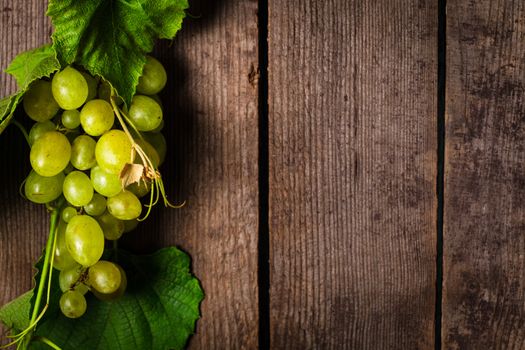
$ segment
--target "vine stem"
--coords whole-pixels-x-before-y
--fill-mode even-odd
[[[13,122],[13,125],[18,126],[16,127],[20,130],[29,146],[31,146],[31,145],[29,141],[29,136],[26,130],[23,125],[19,123],[16,119],[13,118],[11,121],[12,124]]]

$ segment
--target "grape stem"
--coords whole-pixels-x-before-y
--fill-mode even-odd
[[[24,137],[27,142],[27,143],[30,147],[29,136],[24,126],[17,121],[17,120],[13,118],[11,122],[20,130]]]

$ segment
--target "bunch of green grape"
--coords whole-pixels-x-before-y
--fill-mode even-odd
[[[26,198],[35,203],[46,204],[62,202],[60,220],[57,227],[53,267],[60,271],[59,282],[63,294],[60,300],[60,307],[64,315],[71,318],[78,318],[85,313],[87,306],[85,295],[89,290],[98,298],[106,301],[115,299],[122,295],[126,288],[126,274],[120,266],[113,262],[100,260],[104,252],[105,240],[114,241],[137,226],[143,210],[140,198],[151,192],[153,181],[146,177],[124,188],[120,173],[127,164],[144,164],[145,158],[138,156],[134,149],[138,144],[155,169],[162,164],[166,153],[166,140],[160,132],[163,126],[163,113],[160,100],[157,95],[165,86],[167,79],[166,71],[160,62],[148,56],[136,93],[128,109],[121,100],[113,94],[110,84],[79,69],[69,66],[49,78],[34,82],[24,97],[23,106],[27,115],[36,122],[30,130],[29,135],[31,172],[25,180],[24,191]],[[127,128],[116,116],[119,110],[126,119]]]

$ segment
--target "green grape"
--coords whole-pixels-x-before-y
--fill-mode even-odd
[[[45,121],[43,122],[38,122],[33,125],[29,132],[29,142],[30,146],[32,146],[36,140],[46,133],[50,131],[52,131],[56,130],[56,126],[53,122],[49,121]]]
[[[159,157],[159,166],[163,164],[166,156],[167,150],[167,145],[166,140],[163,134],[161,133],[143,133],[143,138],[150,144],[151,144],[156,151]]]
[[[92,136],[99,136],[110,130],[114,122],[114,115],[112,107],[107,101],[100,99],[95,99],[85,104],[80,113],[81,125],[86,133]]]
[[[51,131],[44,134],[36,140],[31,149],[30,154],[30,161],[33,168],[39,175],[48,177],[57,175],[65,169],[69,162],[71,155],[71,146],[66,136],[56,131]]]
[[[130,162],[131,156],[132,145],[127,135],[123,131],[117,130],[111,130],[100,137],[96,146],[96,158],[98,165],[108,172],[118,175],[123,168],[125,164]]]
[[[137,220],[127,220],[122,222],[124,222],[124,233],[127,233],[133,231],[138,225],[139,221]]]
[[[63,220],[60,220],[57,227],[56,236],[57,234],[56,243],[56,247],[54,256],[53,267],[60,271],[63,270],[72,268],[78,264],[73,258],[67,249],[65,239],[65,233],[67,225]]]
[[[116,291],[119,287],[121,283],[121,274],[119,269],[116,264],[108,261],[101,260],[89,268],[89,282],[90,286],[99,292],[105,294],[110,294]]]
[[[99,193],[104,196],[109,197],[113,196],[119,193],[122,189],[122,185],[118,175],[111,173],[107,172],[103,169],[97,165],[91,169],[90,175],[93,187]]]
[[[140,182],[136,182],[126,187],[126,190],[129,191],[139,198],[143,197],[149,193],[151,189],[151,182],[149,181],[145,181],[141,180]]]
[[[64,181],[63,188],[63,193],[66,200],[74,206],[80,207],[88,204],[92,200],[94,193],[93,187],[90,179],[85,173],[78,171],[74,171],[67,175]]]
[[[104,233],[104,237],[108,240],[116,240],[120,238],[124,232],[125,227],[125,223],[123,221],[116,218],[107,211],[103,212],[105,213],[95,218],[98,222]]]
[[[84,71],[80,71],[80,72],[86,81],[88,86],[88,95],[86,99],[86,101],[90,101],[96,97],[98,91],[98,87],[99,79],[96,78],[92,76],[88,73]]]
[[[51,82],[39,80],[30,85],[29,90],[24,94],[23,101],[23,108],[28,116],[35,121],[40,122],[48,121],[54,117],[59,110],[59,106],[53,97],[51,86]]]
[[[33,169],[25,180],[24,189],[25,195],[27,199],[35,203],[42,204],[48,203],[58,198],[62,193],[62,188],[65,176],[62,172],[52,177],[46,177],[40,176]]]
[[[137,91],[142,94],[149,95],[156,94],[162,90],[166,84],[167,80],[167,74],[162,64],[157,60],[151,56],[147,56],[146,60],[141,77],[139,78],[139,82],[137,86]]]
[[[65,127],[69,129],[75,129],[79,127],[80,125],[80,113],[78,110],[74,109],[72,110],[67,110],[63,112],[61,117],[61,121],[64,126]]]
[[[73,285],[74,286],[73,290],[77,291],[83,295],[86,294],[89,289],[80,279],[82,275],[82,267],[77,264],[75,267],[66,270],[62,270],[59,275],[59,285],[62,292],[65,292],[72,289]]]
[[[62,312],[66,317],[71,318],[78,318],[82,316],[86,312],[87,308],[87,303],[85,298],[82,294],[77,291],[66,291],[61,297],[59,303],[60,308]]]
[[[138,139],[140,140],[136,140],[136,142],[142,149],[146,154],[149,159],[152,163],[153,164],[154,168],[158,168],[160,160],[160,158],[157,152],[153,146],[148,142],[144,140]],[[139,155],[135,155],[135,162],[141,164],[142,164],[142,159]]]
[[[88,204],[84,206],[84,211],[89,215],[94,216],[98,216],[102,214],[103,214],[106,209],[106,198],[103,196],[97,193],[95,193],[92,198],[92,199]]]
[[[104,236],[101,228],[97,221],[91,217],[86,215],[78,215],[73,217],[67,225],[65,236],[66,245],[69,252],[76,262],[86,267],[94,265],[102,256],[104,249]]]
[[[100,85],[98,89],[98,98],[102,99],[110,103],[111,103],[110,97],[111,95],[111,88],[110,84],[106,81],[103,81]],[[116,101],[117,105],[121,105],[123,103],[123,99],[119,96],[117,96]]]
[[[71,163],[76,169],[83,170],[87,170],[91,168],[96,165],[95,153],[96,141],[89,136],[85,135],[81,135],[76,137],[72,144],[71,155]]]
[[[71,220],[71,218],[77,215],[78,215],[78,213],[76,209],[72,207],[68,206],[69,207],[66,207],[62,210],[61,215],[62,220],[67,223]]]
[[[60,107],[65,110],[70,110],[77,109],[85,103],[89,92],[86,80],[79,71],[71,67],[66,67],[65,69],[55,74],[52,80],[52,90],[53,96]]]
[[[115,264],[118,268],[120,272],[121,276],[121,280],[120,285],[116,291],[112,293],[108,294],[104,294],[99,292],[95,289],[92,290],[93,294],[99,299],[103,301],[111,301],[115,300],[119,298],[124,294],[127,287],[127,277],[125,271],[119,265]]]
[[[151,98],[147,96],[141,95],[135,95],[132,100],[128,115],[130,119],[133,123],[136,128],[140,131],[149,131],[154,130],[159,127],[163,118],[163,113],[161,108],[157,102]]]
[[[122,192],[112,197],[108,198],[107,203],[108,211],[114,216],[118,219],[123,220],[130,220],[137,219],[140,215],[142,211],[142,206],[138,198],[134,194],[129,191],[122,191]]]

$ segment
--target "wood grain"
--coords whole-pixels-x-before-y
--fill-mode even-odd
[[[269,0],[270,241],[271,267],[271,349],[430,349],[434,347],[433,323],[435,290],[437,121],[436,117],[437,71],[437,3],[433,1],[369,0],[285,1]]]
[[[525,4],[521,1],[471,1],[449,0],[448,4],[447,33],[446,162],[444,236],[443,349],[525,349],[525,116]]]
[[[175,244],[192,255],[194,272],[201,280],[206,296],[201,308],[203,317],[198,323],[197,333],[191,340],[190,349],[241,349],[256,348],[258,339],[257,262],[258,227],[258,93],[256,81],[250,78],[258,63],[257,38],[257,1],[244,0],[202,1],[191,1],[190,13],[200,18],[186,20],[182,31],[173,43],[164,42],[157,47],[155,54],[167,67],[170,82],[162,95],[166,112],[166,131],[169,153],[163,173],[168,192],[175,202],[188,202],[182,210],[158,209],[138,230],[125,238],[122,243],[134,251],[149,252],[162,247]],[[31,265],[41,251],[46,233],[46,216],[43,210],[20,199],[17,193],[18,186],[27,170],[26,150],[15,130],[8,130],[0,139],[2,149],[14,150],[2,156],[13,170],[2,174],[4,186],[0,192],[0,273],[3,277],[0,289],[0,304],[30,288]],[[35,47],[49,38],[49,24],[44,19],[44,4],[40,1],[0,0],[1,22],[1,63],[3,69],[14,55],[23,49]],[[1,93],[11,92],[15,85],[2,74]]]

